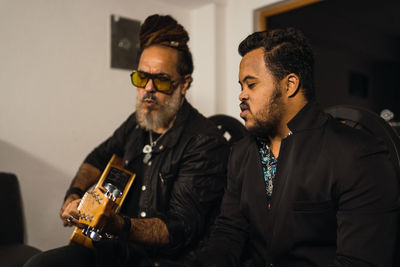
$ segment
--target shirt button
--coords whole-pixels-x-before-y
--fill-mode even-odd
[[[147,165],[150,166],[152,165],[152,161],[149,161]]]
[[[142,218],[146,217],[146,212],[142,211],[140,214],[140,215]]]
[[[125,160],[125,165],[128,165],[129,164],[129,160]]]
[[[147,189],[145,185],[144,184],[141,188],[142,191],[145,191]]]
[[[161,150],[165,147],[162,145],[161,145],[159,146],[159,150]]]

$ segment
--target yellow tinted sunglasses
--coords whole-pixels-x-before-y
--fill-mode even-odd
[[[178,80],[172,81],[171,79],[168,75],[164,74],[152,74],[140,71],[133,71],[130,76],[131,76],[131,81],[134,86],[140,88],[145,88],[145,87],[150,79],[152,79],[152,80],[155,90],[166,94],[172,94],[175,88],[172,84]]]

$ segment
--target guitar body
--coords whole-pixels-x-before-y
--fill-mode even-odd
[[[122,159],[114,154],[102,174],[97,184],[85,193],[78,207],[79,213],[79,227],[75,227],[70,239],[70,242],[76,243],[93,249],[93,241],[97,241],[104,237],[107,234],[102,232],[107,217],[113,212],[118,212],[132,184],[135,177],[135,174],[123,168]]]

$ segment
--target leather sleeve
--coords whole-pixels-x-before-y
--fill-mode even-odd
[[[182,157],[179,170],[172,186],[168,210],[165,217],[161,218],[166,224],[169,232],[170,242],[169,248],[164,250],[165,252],[172,253],[184,247],[190,247],[198,242],[200,237],[204,235],[210,223],[214,221],[223,193],[224,187],[226,183],[226,166],[229,149],[228,144],[220,137],[212,136],[196,135],[188,144]]]
[[[211,266],[228,267],[239,266],[243,249],[248,237],[248,223],[244,216],[241,214],[240,205],[242,182],[239,173],[239,169],[242,168],[240,159],[242,155],[233,149],[229,160],[228,169],[228,178],[227,185],[222,202],[220,215],[218,216],[209,240],[206,245],[197,253],[195,262],[192,266]]]

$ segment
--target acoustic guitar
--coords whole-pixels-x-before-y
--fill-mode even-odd
[[[98,241],[104,238],[113,238],[113,235],[103,232],[103,230],[107,217],[113,212],[118,212],[135,178],[135,174],[123,168],[122,159],[114,154],[102,174],[97,184],[89,189],[84,195],[78,207],[79,213],[79,227],[75,227],[70,239],[70,242],[76,243],[84,246],[93,249],[93,241]]]

